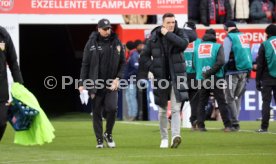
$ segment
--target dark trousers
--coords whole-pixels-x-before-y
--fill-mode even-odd
[[[137,96],[138,112],[136,119],[137,120],[148,120],[148,109],[147,104],[148,106],[147,101],[147,89],[138,89]]]
[[[106,117],[106,133],[111,134],[115,123],[117,109],[118,97],[118,92],[116,91],[112,91],[114,92],[108,92],[97,95],[95,97],[92,101],[93,121],[93,126],[95,134],[97,139],[103,139],[103,131],[102,116],[103,111],[105,111]]]
[[[272,90],[273,92],[273,96],[276,103],[276,86],[263,86],[263,88],[261,92],[262,94],[262,102],[263,100],[262,107],[262,119],[261,128],[263,129],[267,129],[269,125],[270,113],[271,108],[270,105],[272,98]]]
[[[191,112],[190,121],[192,125],[197,119],[197,107],[199,99],[199,91],[196,87],[198,86],[198,81],[196,79],[196,74],[194,73],[187,73],[187,83],[189,88],[188,93],[191,110]],[[184,103],[182,103],[181,110],[183,107]]]
[[[192,123],[197,120],[197,107],[199,99],[199,90],[193,89],[189,89],[188,91],[190,104],[191,108],[191,112],[190,121]]]
[[[226,101],[225,96],[225,90],[214,87],[214,89],[206,89],[204,88],[200,89],[199,94],[199,100],[197,110],[197,123],[199,128],[205,128],[205,122],[204,124],[205,118],[205,107],[208,103],[210,92],[214,92],[214,96],[217,101],[219,108],[220,113],[225,127],[231,127],[231,122],[229,116],[229,110],[228,110]]]
[[[4,134],[6,128],[7,122],[7,115],[8,107],[6,106],[6,102],[0,102],[0,142]]]

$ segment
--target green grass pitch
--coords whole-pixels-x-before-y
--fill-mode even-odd
[[[51,119],[51,121],[56,130],[56,137],[52,143],[47,144],[40,146],[20,146],[13,143],[14,132],[10,125],[8,127],[0,146],[0,164],[5,163],[24,163],[29,164],[34,163],[73,164],[118,164],[127,164],[131,163],[138,164],[159,163],[173,164],[177,163],[188,164],[200,163],[221,164],[227,163],[236,164],[261,164],[276,163],[276,122],[270,122],[269,133],[259,134],[253,131],[260,127],[260,122],[255,121],[245,122],[241,122],[241,132],[236,132],[226,133],[222,131],[222,122],[214,121],[206,121],[206,127],[209,132],[191,132],[190,129],[182,128],[181,132],[182,138],[182,144],[176,149],[159,149],[160,137],[158,122],[142,121],[133,122],[119,121],[116,122],[113,134],[117,147],[113,149],[108,148],[100,149],[95,148],[96,142],[92,127],[91,118],[89,114],[78,114],[74,113]]]

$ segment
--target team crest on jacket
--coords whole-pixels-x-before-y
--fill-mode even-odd
[[[276,39],[274,39],[270,41],[271,44],[275,54],[276,54]]]
[[[119,45],[115,48],[117,48],[118,54],[119,56],[121,51],[121,46]]]
[[[5,51],[5,43],[2,41],[0,44],[0,51]]]
[[[212,53],[211,55],[213,45],[211,44],[200,44],[199,48],[198,49],[198,57],[201,58],[208,58],[212,56]]]
[[[250,44],[248,36],[244,34],[240,34],[242,35],[238,35],[240,42],[243,48],[250,48]]]

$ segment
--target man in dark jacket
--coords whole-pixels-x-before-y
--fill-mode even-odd
[[[97,141],[97,148],[103,148],[103,138],[107,143],[108,147],[115,148],[115,143],[112,137],[112,132],[115,121],[117,108],[118,94],[119,79],[123,78],[123,73],[124,65],[125,61],[124,52],[122,45],[116,34],[111,31],[111,25],[109,20],[105,19],[101,19],[98,23],[98,31],[91,34],[88,41],[85,46],[81,70],[80,79],[80,86],[79,88],[80,94],[85,88],[89,90],[89,94],[93,102],[92,108],[93,110],[93,126]],[[106,130],[103,135],[102,118],[102,113],[104,109],[106,113]],[[92,86],[87,86],[88,82],[92,83]]]
[[[264,41],[261,45],[258,53],[257,62],[256,86],[256,87],[260,92],[261,90],[263,103],[262,106],[262,119],[261,128],[256,132],[267,132],[267,131],[269,124],[270,113],[271,107],[270,107],[272,96],[273,95],[275,101],[276,101],[276,56],[275,52],[276,48],[276,25],[272,24],[270,24],[266,29],[265,31],[267,35],[267,41]],[[272,93],[273,90],[273,94]]]
[[[183,87],[185,85],[177,86],[177,82],[179,77],[185,77],[185,63],[183,59],[183,52],[186,48],[189,42],[189,38],[186,34],[183,29],[179,29],[177,26],[174,14],[167,13],[163,15],[163,22],[162,26],[157,27],[152,31],[150,39],[146,43],[145,47],[140,56],[138,75],[138,79],[146,79],[149,71],[153,73],[154,79],[154,86],[153,91],[155,102],[159,107],[159,115],[161,138],[161,143],[160,148],[168,148],[169,146],[167,125],[168,121],[167,114],[166,116],[167,110],[168,100],[171,100],[171,111],[172,115],[171,122],[172,139],[171,144],[171,148],[177,148],[181,142],[180,129],[180,111],[181,101],[188,100],[187,88]],[[192,30],[190,30],[191,37],[190,42],[194,41],[196,38],[196,33]]]
[[[194,62],[196,74],[196,79],[199,80],[199,83],[202,84],[199,89],[199,100],[197,112],[198,112],[197,117],[197,123],[199,131],[205,132],[206,131],[204,120],[205,122],[205,106],[207,105],[210,94],[210,92],[214,92],[215,99],[217,100],[219,108],[225,128],[224,131],[227,132],[231,131],[231,122],[228,115],[229,115],[223,87],[217,85],[217,80],[223,80],[224,75],[223,71],[224,61],[224,53],[223,48],[220,44],[216,43],[216,32],[212,29],[208,29],[202,39],[202,41],[196,49],[195,53]],[[215,80],[211,80],[211,84],[206,81],[210,78]]]
[[[8,90],[7,69],[7,63],[11,71],[14,82],[24,83],[23,82],[22,76],[17,61],[17,57],[14,45],[10,36],[8,32],[4,28],[0,26],[0,142],[1,140],[6,128],[7,116],[8,107],[7,106],[7,102],[9,98]]]

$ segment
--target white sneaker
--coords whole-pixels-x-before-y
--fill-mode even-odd
[[[181,141],[181,136],[177,135],[172,138],[171,148],[176,148],[180,145]]]
[[[169,146],[169,144],[168,139],[162,139],[161,141],[160,148],[168,148]]]

